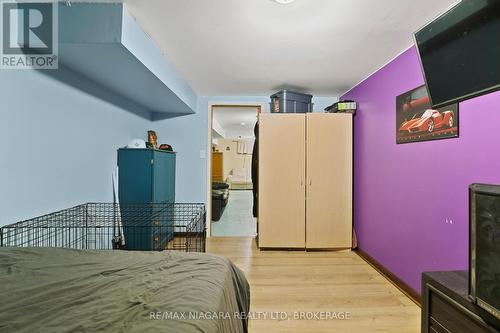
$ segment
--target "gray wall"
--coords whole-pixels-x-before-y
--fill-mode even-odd
[[[196,114],[162,120],[158,120],[152,123],[151,127],[157,132],[159,142],[171,144],[177,153],[176,178],[176,202],[206,202],[206,160],[208,129],[208,106],[206,97],[199,97],[198,100]],[[200,158],[200,151],[205,151],[205,158]]]
[[[156,121],[151,125],[156,131],[161,142],[169,143],[173,146],[174,150],[178,152],[177,159],[176,199],[180,202],[206,202],[207,188],[207,154],[210,150],[208,143],[208,110],[209,104],[224,103],[251,103],[264,104],[266,112],[269,112],[269,96],[204,96],[198,98],[197,110],[197,114],[175,118]],[[315,112],[322,112],[325,107],[337,101],[338,97],[314,97],[313,100]],[[200,151],[205,151],[205,158],[200,158]]]
[[[87,202],[113,202],[111,176],[116,164],[116,149],[125,145],[133,138],[145,138],[145,133],[149,128],[157,131],[159,142],[171,144],[178,153],[176,197],[178,202],[206,202],[208,137],[208,103],[221,103],[242,102],[263,103],[269,112],[269,96],[218,96],[198,98],[196,114],[181,117],[150,121],[151,115],[140,111],[133,113],[131,108],[119,107],[120,103],[112,103],[113,95],[109,92],[105,101],[34,70],[0,71],[0,74],[0,222],[0,226]],[[315,110],[320,110],[337,99],[333,97],[327,98],[314,98]],[[84,85],[91,86],[92,82],[80,82]],[[200,158],[200,151],[205,151],[205,157]],[[82,77],[75,78],[84,81]]]
[[[116,149],[127,144],[130,139],[137,137],[143,137],[150,124],[147,114],[134,114],[83,92],[33,70],[2,70],[0,76],[0,225],[3,225],[86,202],[112,202],[111,176],[116,164]]]

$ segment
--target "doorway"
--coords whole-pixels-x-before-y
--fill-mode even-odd
[[[256,104],[235,104],[231,105],[223,104],[213,104],[211,108],[209,123],[210,145],[209,182],[211,215],[210,232],[211,236],[234,237],[251,237],[256,236],[257,228],[257,222],[253,215],[253,187],[251,174],[252,168],[252,157],[254,141],[254,128],[259,114],[262,110],[262,105]]]

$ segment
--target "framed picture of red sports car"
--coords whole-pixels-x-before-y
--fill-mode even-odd
[[[396,97],[396,140],[397,144],[458,137],[459,133],[459,128],[458,124],[459,116],[459,110],[458,103],[437,109],[433,109],[430,104],[430,101],[426,86],[424,85]]]

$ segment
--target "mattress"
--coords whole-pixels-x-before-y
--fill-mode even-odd
[[[227,259],[216,255],[170,251],[156,252],[98,251],[46,248],[0,248],[0,332],[191,332],[247,332],[247,321],[245,317],[249,310],[250,295],[248,283],[242,272]]]

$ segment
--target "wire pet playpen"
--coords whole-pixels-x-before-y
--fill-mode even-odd
[[[122,204],[100,203],[87,203],[75,207],[5,226],[0,228],[0,247],[59,247],[63,248],[107,250],[116,249],[149,251],[174,250],[189,252],[205,252],[206,225],[206,214],[204,204],[181,203],[149,204]]]

